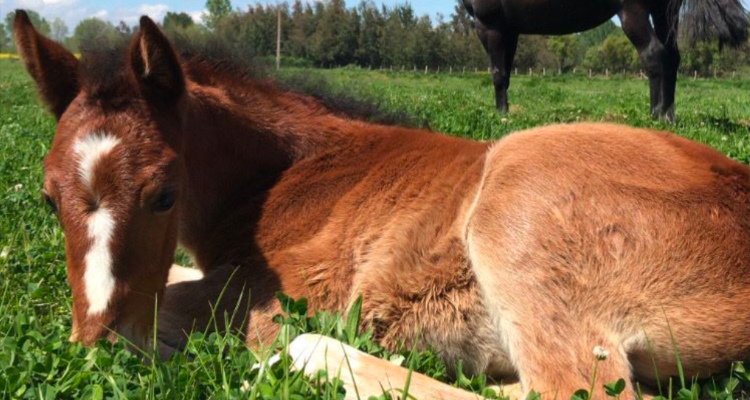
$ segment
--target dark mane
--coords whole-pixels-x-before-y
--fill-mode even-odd
[[[207,38],[197,41],[177,35],[171,38],[185,63],[186,71],[191,80],[203,84],[216,84],[217,80],[228,81],[234,86],[249,86],[271,93],[275,91],[291,92],[311,97],[310,101],[318,102],[321,107],[321,112],[329,112],[348,118],[393,125],[426,127],[426,122],[419,123],[407,114],[385,111],[376,101],[358,98],[342,89],[336,89],[325,79],[319,75],[298,73],[282,77],[274,75],[271,70],[243,51],[232,49],[215,39]],[[80,64],[79,78],[88,100],[111,109],[123,107],[135,94],[133,85],[129,84],[125,73],[125,57],[128,41],[123,40],[110,47],[103,47],[83,53]]]

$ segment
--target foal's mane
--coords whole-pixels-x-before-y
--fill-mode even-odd
[[[272,75],[268,68],[258,62],[257,58],[243,55],[243,52],[230,48],[217,40],[205,39],[196,44],[178,36],[172,38],[175,47],[182,59],[186,74],[191,81],[210,86],[220,85],[228,90],[240,92],[250,90],[272,96],[288,93],[297,94],[299,102],[306,102],[321,113],[332,113],[346,118],[380,123],[388,125],[415,126],[427,127],[427,121],[418,122],[406,114],[386,111],[375,101],[356,97],[345,90],[335,88],[325,79],[318,75],[306,73],[297,73],[281,77]],[[79,68],[79,81],[87,95],[87,99],[105,108],[116,109],[127,104],[134,95],[134,87],[128,83],[125,73],[127,41],[123,40],[114,45],[89,51],[83,54]]]

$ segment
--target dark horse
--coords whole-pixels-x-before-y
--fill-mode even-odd
[[[677,73],[680,57],[676,39],[676,34],[683,0],[463,0],[466,9],[475,18],[477,33],[491,60],[497,107],[501,112],[508,112],[507,90],[509,86],[510,72],[517,45],[519,34],[561,35],[584,31],[596,27],[616,15],[620,18],[624,32],[636,47],[641,61],[649,77],[651,113],[653,117],[664,117],[672,121],[674,114],[674,101]],[[720,43],[735,45],[742,43],[747,37],[748,19],[739,0],[686,0],[683,18],[691,40],[703,39],[718,36]]]

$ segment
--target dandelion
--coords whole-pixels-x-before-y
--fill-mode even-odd
[[[609,356],[609,351],[604,348],[600,346],[595,346],[593,350],[595,357],[599,360],[604,361],[602,360],[607,360]]]

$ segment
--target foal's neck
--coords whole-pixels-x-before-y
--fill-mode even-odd
[[[355,135],[366,123],[342,119],[322,110],[315,101],[295,94],[276,91],[252,90],[238,94],[214,88],[194,87],[190,89],[190,98],[184,132],[183,152],[187,173],[184,207],[181,217],[180,238],[184,245],[195,252],[206,238],[219,233],[232,213],[244,208],[260,207],[265,194],[279,178],[282,173],[296,162],[313,154],[347,145],[353,142]],[[202,260],[197,253],[199,263],[212,261]],[[235,221],[249,224],[251,221]]]

